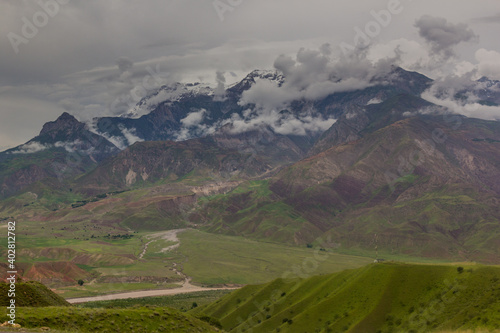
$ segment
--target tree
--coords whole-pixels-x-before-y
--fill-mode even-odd
[[[84,282],[82,279],[79,279],[78,281],[78,285],[83,286]]]

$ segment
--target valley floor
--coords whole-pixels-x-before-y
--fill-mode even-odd
[[[66,299],[69,303],[74,304],[96,301],[102,301],[124,299],[149,297],[156,296],[177,295],[181,294],[205,291],[224,290],[230,290],[239,289],[235,287],[209,288],[196,286],[191,284],[189,280],[186,280],[180,288],[169,289],[161,290],[147,290],[123,293],[113,294],[100,296],[90,297],[74,298]]]

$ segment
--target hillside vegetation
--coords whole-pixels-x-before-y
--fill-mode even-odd
[[[500,144],[477,138],[496,138],[500,130],[498,123],[459,118],[461,128],[457,131],[440,116],[402,119],[394,123],[379,123],[365,127],[362,137],[354,141],[340,142],[336,131],[346,130],[341,124],[332,126],[332,140],[336,145],[285,168],[269,179],[244,183],[228,194],[209,197],[190,219],[212,232],[305,245],[320,237],[331,236],[343,251],[370,250],[374,248],[374,234],[378,235],[378,248],[385,252],[456,261],[478,261],[491,264],[499,263],[498,251],[500,242],[498,230],[499,203]],[[388,103],[381,103],[376,112],[383,112],[388,117],[398,110],[405,110]],[[445,139],[436,142],[434,136],[437,128]],[[397,105],[408,101],[401,96]]]
[[[165,308],[146,308],[146,307],[126,309],[86,309],[70,307],[46,307],[42,308],[21,308],[17,310],[15,322],[26,328],[36,328],[45,327],[66,332],[132,332],[136,333],[145,332],[198,332],[202,333],[209,332],[219,332],[220,330],[201,320],[185,314],[173,309]],[[8,318],[4,314],[0,317]]]
[[[422,265],[391,263],[371,264],[363,268],[327,275],[317,276],[302,280],[288,280],[278,279],[264,285],[251,285],[231,293],[211,305],[193,310],[219,319],[224,329],[230,332],[250,331],[255,332],[358,332],[362,333],[379,332],[431,332],[484,329],[491,330],[500,328],[500,268],[475,265],[461,267],[450,265]]]
[[[26,282],[16,282],[15,295],[16,307],[35,307],[58,306],[69,306],[70,304],[63,298],[53,292],[41,283],[34,281],[30,281]],[[0,284],[0,306],[5,307],[9,305],[10,299],[8,296],[9,284],[2,282]]]
[[[182,313],[174,309],[163,307],[136,307],[124,309],[107,309],[99,308],[95,309],[77,308],[71,306],[68,302],[39,282],[20,282],[16,283],[15,295],[16,305],[16,323],[25,328],[33,329],[47,327],[52,330],[67,332],[218,332],[218,328],[212,326],[203,320],[218,324],[217,322],[206,317],[201,320]],[[7,305],[9,305],[8,290],[10,286],[6,283],[0,283],[0,304],[4,310],[0,313],[0,323],[10,320],[7,316]]]

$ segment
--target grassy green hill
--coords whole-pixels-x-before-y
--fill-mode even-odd
[[[86,309],[70,307],[45,307],[43,308],[21,308],[17,310],[16,317],[16,322],[25,328],[33,328],[48,327],[52,330],[67,332],[155,332],[220,332],[219,329],[201,320],[185,314],[173,309],[165,308],[145,307],[125,309]],[[2,318],[7,318],[3,313]]]
[[[52,330],[67,332],[215,332],[220,331],[206,321],[217,324],[217,322],[205,316],[200,319],[184,314],[177,310],[163,307],[146,306],[123,309],[107,309],[99,308],[95,309],[79,308],[73,307],[61,297],[53,292],[41,283],[30,281],[28,282],[16,282],[15,298],[16,302],[16,322],[24,328],[33,329],[44,327],[48,327]],[[0,282],[0,304],[4,310],[0,314],[0,323],[10,320],[7,316],[7,306],[10,300],[8,296],[9,284]]]
[[[194,309],[193,312],[206,314],[220,320],[224,329],[230,332],[250,331],[255,332],[356,332],[364,333],[377,332],[429,332],[484,329],[491,330],[500,328],[500,267],[472,265],[462,267],[450,265],[423,265],[392,263],[371,264],[363,268],[327,275],[323,275],[301,280],[287,280],[279,279],[263,285],[251,285],[236,291],[205,307]]]
[[[70,304],[60,296],[56,294],[39,282],[31,281],[26,282],[17,282],[15,290],[16,307],[34,307],[57,306],[69,306]],[[8,297],[9,285],[3,281],[0,285],[0,306],[4,307],[9,305],[10,298]]]

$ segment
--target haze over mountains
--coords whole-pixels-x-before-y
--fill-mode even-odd
[[[275,71],[252,71],[240,82],[225,89],[208,87],[202,84],[177,84],[164,87],[144,98],[123,116],[98,118],[86,125],[67,113],[44,125],[39,135],[23,145],[0,153],[0,193],[4,210],[19,213],[30,209],[22,193],[31,193],[38,200],[49,192],[78,193],[87,198],[140,188],[165,189],[180,185],[179,195],[196,194],[192,199],[172,203],[165,221],[152,225],[138,218],[130,223],[142,230],[166,229],[175,221],[175,226],[195,223],[211,231],[295,244],[307,244],[324,235],[329,235],[345,248],[373,248],[374,233],[379,235],[379,246],[392,252],[431,257],[473,259],[495,262],[499,259],[500,232],[498,200],[500,196],[500,122],[468,118],[432,101],[445,101],[448,97],[442,82],[435,83],[423,75],[382,62],[347,73],[331,70],[327,79],[315,81],[319,76],[298,75],[298,67],[284,58],[277,58]],[[473,101],[478,105],[496,107],[500,102],[500,82],[484,78],[459,86],[452,97],[457,101]],[[195,204],[199,197],[196,186],[209,187],[228,193],[203,205]],[[248,180],[258,181],[253,190],[230,192],[235,185]],[[47,211],[65,209],[58,205],[46,207]],[[302,54],[321,60],[320,53]]]
[[[403,0],[311,1],[275,0],[89,1],[41,0],[33,1],[0,1],[0,116],[0,224],[5,246],[0,246],[0,277],[1,303],[7,306],[1,327],[22,325],[21,330],[93,332],[292,332],[404,333],[497,332],[500,328],[500,50],[498,39],[500,4],[498,0],[460,1]]]

